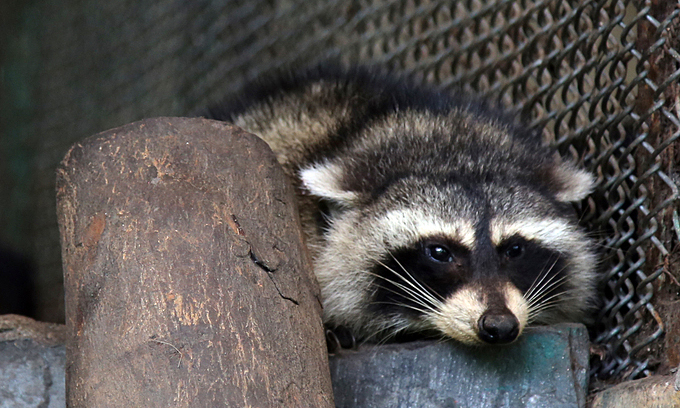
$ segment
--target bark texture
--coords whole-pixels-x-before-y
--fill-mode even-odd
[[[114,407],[131,406],[204,407],[227,406],[252,407],[329,407],[333,404],[318,290],[303,244],[293,193],[271,151],[259,138],[223,123],[204,119],[156,118],[134,123],[96,135],[73,147],[63,160],[57,175],[57,196],[66,292],[67,352],[67,402],[70,407]]]

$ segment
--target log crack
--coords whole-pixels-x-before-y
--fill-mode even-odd
[[[269,277],[280,296],[284,299],[291,302],[297,306],[299,306],[299,302],[292,298],[284,295],[278,285],[274,277],[276,270],[271,268],[255,254],[253,250],[252,251],[252,244],[250,247],[249,255],[253,263],[261,269],[265,271],[268,277]]]
[[[43,370],[43,392],[42,399],[41,403],[36,407],[41,408],[46,408],[50,406],[50,401],[51,397],[50,392],[52,388],[53,384],[53,380],[52,375],[50,369],[51,365],[44,355],[42,356],[44,365]]]

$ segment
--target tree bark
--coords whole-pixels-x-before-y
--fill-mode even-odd
[[[270,149],[258,138],[221,122],[200,119],[158,118],[134,123],[96,135],[73,147],[62,162],[57,177],[57,197],[65,281],[66,316],[69,338],[67,345],[67,402],[70,407],[268,407],[331,407],[333,402],[318,290],[304,247],[293,193]]]

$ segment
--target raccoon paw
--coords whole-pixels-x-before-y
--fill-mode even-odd
[[[345,326],[338,326],[333,328],[325,327],[325,334],[328,351],[331,354],[335,353],[343,349],[356,349],[357,345],[356,339],[350,331]]]

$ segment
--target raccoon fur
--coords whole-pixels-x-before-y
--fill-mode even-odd
[[[595,256],[593,241],[579,228],[572,203],[587,197],[594,183],[592,175],[563,160],[533,131],[480,102],[372,69],[333,70],[320,68],[296,75],[291,74],[246,90],[243,96],[209,110],[205,117],[228,121],[263,138],[270,145],[298,192],[301,221],[322,295],[325,324],[330,327],[345,326],[358,340],[381,341],[403,333],[434,333],[468,344],[512,343],[528,325],[583,320],[595,296]]]

